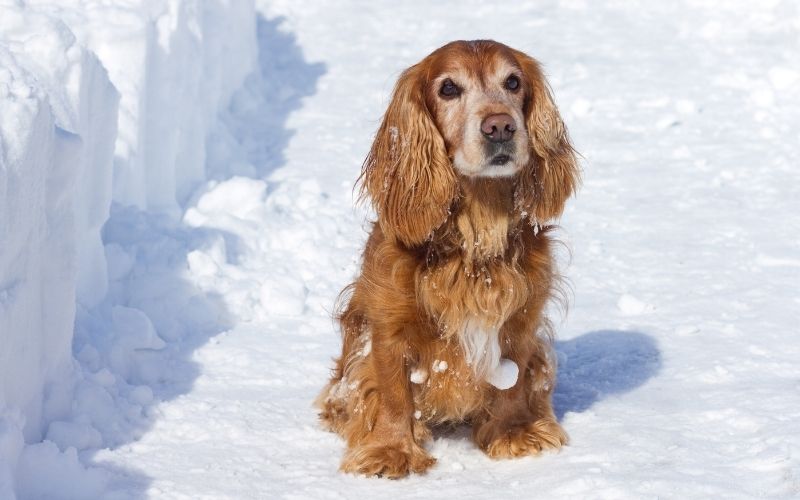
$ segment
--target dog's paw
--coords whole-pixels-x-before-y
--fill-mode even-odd
[[[527,424],[510,427],[498,433],[496,437],[485,446],[484,450],[490,457],[495,459],[508,458],[539,454],[542,450],[558,449],[567,443],[568,437],[558,422],[549,418],[545,418]]]
[[[437,461],[418,445],[414,444],[410,446],[394,445],[383,445],[359,446],[349,451],[342,462],[341,469],[345,472],[363,474],[369,476],[378,476],[395,479],[407,476],[410,472],[419,473],[424,473]]]

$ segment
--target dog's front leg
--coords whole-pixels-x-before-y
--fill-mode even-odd
[[[546,361],[547,357],[534,355],[522,356],[518,351],[517,356],[510,356],[520,367],[519,377],[515,385],[507,390],[490,389],[493,393],[490,407],[479,415],[473,423],[473,438],[477,445],[492,458],[507,458],[537,454],[545,449],[557,449],[566,444],[568,439],[566,434],[556,419],[552,409],[551,396],[553,385],[553,367]]]
[[[388,335],[373,331],[369,373],[361,383],[362,396],[364,403],[360,416],[363,425],[362,432],[350,442],[341,467],[343,471],[397,478],[405,476],[410,472],[422,473],[436,462],[413,437],[413,401],[406,364],[407,346],[401,332]]]

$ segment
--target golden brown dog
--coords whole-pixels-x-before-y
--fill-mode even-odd
[[[580,180],[576,156],[538,63],[527,55],[494,41],[455,41],[440,48],[401,75],[360,177],[362,195],[369,197],[378,215],[364,252],[360,277],[342,293],[339,316],[344,346],[331,380],[317,399],[323,423],[348,441],[341,470],[394,478],[428,469],[435,461],[423,447],[433,425],[470,422],[475,443],[493,459],[529,455],[565,444],[568,438],[554,416],[550,400],[556,378],[551,329],[543,311],[547,302],[558,292],[559,276],[554,266],[552,228],[546,224],[558,216]]]

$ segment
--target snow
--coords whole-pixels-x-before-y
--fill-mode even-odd
[[[625,315],[635,315],[642,314],[653,309],[653,306],[629,294],[622,294],[617,301],[617,306],[621,313]]]
[[[505,358],[501,358],[498,364],[491,373],[489,373],[486,380],[493,386],[501,390],[505,390],[514,386],[518,379],[519,367],[515,361]]]
[[[33,1],[25,3],[0,1],[0,306],[0,432],[0,497],[9,498],[15,489],[22,497],[50,496],[57,490],[68,496],[87,497],[92,489],[63,489],[55,482],[41,491],[28,489],[51,459],[64,458],[66,481],[76,450],[112,445],[108,435],[119,431],[104,417],[124,407],[104,387],[114,387],[117,380],[144,375],[138,351],[165,347],[146,314],[139,310],[108,301],[109,287],[125,275],[125,266],[132,266],[132,257],[104,244],[101,231],[109,219],[112,200],[149,209],[149,213],[179,213],[178,203],[205,178],[205,142],[218,122],[217,115],[255,66],[255,21],[252,3],[156,1],[143,6],[109,6],[103,1]],[[79,332],[86,327],[75,313],[102,307],[108,314],[107,323],[96,325],[97,342],[81,346]],[[18,445],[23,439],[31,444],[47,438],[46,454],[34,454]],[[113,371],[101,377],[103,363]],[[237,58],[227,57],[227,50],[235,50]],[[161,369],[148,373],[154,380]],[[89,471],[86,477],[104,473]]]
[[[68,448],[63,454],[56,445],[48,441],[27,446],[21,455],[17,471],[19,486],[17,493],[21,498],[78,498],[85,499],[101,497],[107,489],[108,477],[102,470],[87,468],[81,462],[75,448]],[[47,471],[45,478],[42,471]]]
[[[75,38],[61,21],[11,5],[3,8],[0,48],[0,75],[4,88],[0,106],[0,267],[0,331],[4,343],[0,353],[0,442],[9,443],[0,459],[0,497],[13,487],[12,472],[22,450],[16,444],[23,438],[31,443],[43,439],[48,421],[70,409],[70,399],[61,395],[70,391],[77,375],[70,352],[76,301],[91,300],[93,291],[83,288],[94,281],[105,285],[105,265],[94,257],[103,251],[99,231],[103,221],[95,221],[93,211],[99,211],[108,176],[101,171],[111,160],[118,96],[96,56],[76,44]]]
[[[417,384],[422,384],[426,382],[428,378],[428,374],[427,370],[420,368],[415,368],[410,374],[409,379],[412,383]],[[436,367],[438,368],[438,364]]]
[[[691,0],[663,4],[565,1],[497,5],[478,2],[367,4],[362,2],[179,0],[108,2],[97,0],[0,1],[0,498],[339,498],[387,496],[402,498],[587,497],[784,498],[800,496],[800,336],[798,181],[800,12],[794,3]],[[356,275],[370,212],[354,203],[352,187],[397,75],[446,40],[485,37],[506,42],[542,60],[563,116],[583,160],[584,184],[560,223],[572,256],[560,259],[573,294],[568,312],[556,325],[559,373],[553,403],[571,443],[559,453],[511,461],[491,461],[473,446],[466,428],[438,434],[428,450],[439,460],[429,474],[392,482],[338,473],[344,442],[320,428],[311,403],[325,381],[341,342],[331,317],[337,293]]]
[[[438,360],[437,358],[432,364],[432,371],[436,373],[440,373],[444,372],[448,369],[448,365],[447,361],[443,360]]]

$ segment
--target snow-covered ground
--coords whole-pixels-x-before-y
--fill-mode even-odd
[[[323,2],[211,0],[150,2],[48,1],[0,1],[0,370],[0,497],[39,498],[703,498],[800,497],[800,90],[800,7],[793,1],[580,2]],[[436,438],[430,450],[439,463],[426,475],[393,482],[337,473],[344,443],[320,429],[312,404],[340,347],[330,314],[336,294],[356,274],[368,210],[354,205],[353,185],[397,74],[438,46],[455,38],[495,38],[542,60],[566,123],[583,158],[584,186],[560,222],[572,255],[562,258],[574,292],[568,313],[558,325],[560,370],[554,405],[572,443],[557,454],[506,462],[491,461],[473,446],[463,428]]]

